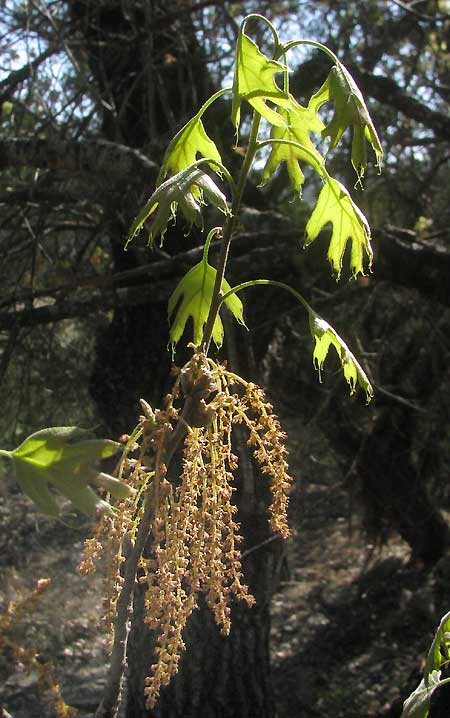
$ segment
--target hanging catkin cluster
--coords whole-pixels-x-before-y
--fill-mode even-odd
[[[27,674],[37,674],[37,689],[47,700],[52,709],[52,714],[57,718],[75,718],[77,713],[76,709],[66,704],[61,693],[60,686],[55,677],[53,664],[48,661],[43,661],[36,646],[25,646],[17,644],[17,630],[24,620],[32,617],[43,594],[50,588],[51,582],[50,578],[40,578],[33,590],[20,597],[15,601],[10,601],[5,611],[0,614],[0,653],[11,659],[11,663]]]
[[[139,560],[139,580],[145,589],[145,621],[156,633],[155,656],[146,685],[147,707],[153,707],[161,689],[177,671],[181,653],[184,648],[183,630],[190,615],[197,605],[199,593],[203,595],[222,633],[226,635],[230,632],[231,603],[236,600],[252,605],[254,600],[243,580],[239,545],[242,541],[233,494],[238,461],[233,451],[233,427],[242,424],[248,431],[248,442],[264,476],[268,475],[272,499],[268,510],[271,528],[286,538],[288,534],[286,511],[291,480],[287,472],[285,436],[262,390],[198,353],[176,379],[173,393],[167,398],[165,410],[153,413],[146,403],[142,402],[145,414],[127,443],[118,474],[135,489],[135,493],[117,505],[115,517],[103,517],[93,539],[86,540],[84,557],[79,570],[86,574],[93,569],[95,559],[107,555],[107,578],[105,582],[105,623],[110,630],[122,580],[121,565],[133,544],[145,502],[152,501],[153,519],[146,548]],[[164,463],[166,447],[180,420],[176,404],[183,397],[192,403],[184,429],[185,433],[181,472],[173,476]]]

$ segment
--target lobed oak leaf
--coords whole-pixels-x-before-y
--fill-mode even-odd
[[[324,137],[329,136],[331,140],[330,150],[336,147],[346,129],[351,125],[353,126],[352,153],[352,162],[360,183],[363,178],[367,164],[366,142],[369,142],[376,156],[376,166],[380,168],[383,155],[383,151],[375,128],[361,92],[350,73],[340,62],[332,68],[326,80],[320,89],[311,97],[308,108],[316,113],[324,103],[330,100],[335,102],[334,113],[331,120],[321,133]]]
[[[160,185],[169,173],[176,174],[192,165],[196,160],[198,155],[215,160],[221,163],[222,159],[216,145],[207,134],[204,128],[201,118],[204,108],[202,107],[198,114],[188,122],[175,136],[170,143],[166,152],[162,167],[159,174],[157,185]],[[213,165],[211,169],[216,169]]]
[[[169,300],[168,309],[169,323],[177,305],[181,299],[176,315],[170,327],[170,341],[173,349],[184,332],[189,316],[193,321],[193,342],[196,346],[200,345],[203,333],[203,328],[206,323],[211,304],[216,276],[216,270],[203,258],[201,262],[195,265],[180,281]],[[241,300],[233,294],[225,300],[225,304],[239,323],[245,325],[243,317],[243,306]],[[213,327],[212,337],[217,347],[222,346],[223,336],[223,324],[218,314]],[[224,278],[221,288],[223,295],[232,288]]]
[[[365,251],[369,261],[369,271],[371,267],[373,255],[370,243],[370,227],[364,215],[353,201],[345,187],[338,180],[328,177],[321,191],[315,208],[306,226],[305,235],[305,247],[316,239],[323,227],[328,223],[332,223],[332,233],[327,256],[339,280],[341,272],[343,255],[348,241],[351,240],[350,268],[354,278],[360,273],[364,276],[363,256]]]
[[[337,333],[330,324],[320,317],[311,309],[309,317],[311,334],[315,341],[315,345],[313,355],[313,363],[319,374],[320,381],[322,380],[321,375],[324,363],[330,347],[333,346],[340,360],[344,375],[350,388],[350,395],[354,393],[358,384],[365,391],[367,404],[373,398],[373,390],[369,380],[363,369],[344,341]]]
[[[204,195],[221,211],[226,214],[230,213],[225,196],[211,178],[200,168],[194,164],[181,171],[161,184],[157,188],[132,224],[127,238],[126,247],[139,232],[147,219],[155,212],[155,216],[150,227],[148,244],[151,246],[155,238],[160,236],[161,245],[170,219],[175,219],[178,207],[189,225],[195,224],[200,227],[202,223],[201,205]]]
[[[443,663],[448,661],[450,654],[450,612],[447,612],[442,618],[432,643],[428,652],[424,670],[424,677],[426,685],[428,685],[429,677],[433,671],[441,668]]]
[[[430,673],[428,685],[423,678],[418,686],[404,702],[401,718],[427,718],[429,711],[431,698],[435,690],[441,685],[447,681],[440,681],[441,671],[434,670]]]
[[[267,162],[262,173],[262,186],[266,183],[274,173],[282,161],[286,162],[291,183],[295,191],[301,194],[301,188],[304,181],[304,175],[299,164],[300,160],[305,161],[311,165],[321,174],[321,167],[324,163],[324,159],[317,150],[310,138],[310,132],[321,132],[324,126],[317,114],[309,108],[302,107],[293,96],[289,95],[290,105],[285,108],[280,108],[279,113],[285,122],[285,126],[273,126],[271,132],[271,138],[278,140],[288,140],[303,146],[306,150],[290,144],[280,143],[273,143]]]
[[[120,444],[109,440],[87,439],[88,432],[77,427],[52,427],[34,433],[24,440],[21,445],[11,452],[1,451],[2,455],[7,455],[12,461],[16,480],[22,489],[43,513],[55,516],[59,515],[60,508],[53,493],[49,489],[49,485],[55,488],[68,499],[82,512],[92,518],[98,510],[112,512],[111,506],[97,495],[90,485],[103,486],[115,497],[122,498],[130,494],[132,490],[117,479],[97,470],[94,465],[102,459],[112,456],[121,448]]]
[[[237,42],[235,67],[233,84],[232,107],[232,121],[238,134],[240,123],[240,106],[243,98],[258,112],[273,125],[281,126],[285,124],[284,118],[277,112],[268,106],[266,101],[269,100],[279,107],[288,106],[290,102],[288,94],[280,89],[277,85],[274,78],[275,74],[284,71],[284,66],[274,60],[270,60],[262,53],[258,47],[245,33],[241,33]]]

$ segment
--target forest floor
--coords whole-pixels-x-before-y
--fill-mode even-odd
[[[336,465],[319,454],[313,440],[301,444],[294,439],[298,432],[294,419],[286,419],[291,438],[291,466],[302,482],[291,500],[293,535],[288,544],[288,572],[274,597],[272,630],[273,676],[279,718],[326,718],[395,718],[400,715],[403,698],[418,685],[423,660],[441,616],[449,608],[450,558],[446,558],[430,571],[410,564],[408,548],[395,536],[381,549],[368,545],[358,528],[358,508],[350,506],[349,492],[336,474]],[[33,586],[39,578],[51,576],[53,585],[31,612],[25,614],[15,636],[16,643],[36,647],[46,660],[51,659],[66,701],[79,709],[79,718],[93,714],[105,675],[106,652],[96,623],[101,604],[101,577],[80,578],[76,572],[87,527],[52,522],[35,514],[26,497],[7,488],[0,497],[0,606]],[[55,715],[40,699],[36,689],[36,675],[11,669],[6,652],[0,656],[0,704],[16,718],[43,718]]]

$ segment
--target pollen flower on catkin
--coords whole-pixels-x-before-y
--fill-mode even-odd
[[[260,467],[261,472],[269,477],[272,500],[268,508],[270,525],[273,531],[280,534],[283,538],[287,538],[289,534],[287,511],[292,480],[288,472],[286,441],[287,437],[281,428],[279,420],[262,389],[252,382],[248,382],[224,368],[220,368],[220,376],[228,395],[228,401],[232,411],[233,423],[243,424],[248,432],[247,444],[253,448],[253,455]],[[229,387],[236,385],[236,390],[231,394]]]
[[[243,582],[238,544],[242,541],[235,516],[237,509],[232,502],[233,490],[233,474],[231,469],[236,467],[236,458],[231,452],[229,444],[230,439],[231,419],[227,413],[218,410],[211,426],[190,428],[185,439],[182,468],[179,485],[168,493],[160,514],[154,523],[153,550],[140,580],[147,585],[145,600],[146,620],[150,627],[159,628],[155,651],[155,660],[145,690],[148,708],[152,708],[161,688],[178,669],[179,656],[184,647],[182,632],[190,615],[197,605],[199,592],[203,594],[222,632],[226,635],[230,629],[231,602],[235,599],[245,601],[251,606],[254,600]]]
[[[142,399],[141,406],[144,413],[132,434],[128,438],[118,473],[119,478],[134,489],[130,496],[114,505],[114,514],[102,517],[93,537],[85,543],[85,559],[80,565],[81,573],[90,573],[99,557],[107,569],[104,584],[104,625],[112,638],[118,598],[123,584],[124,561],[133,550],[140,527],[144,526],[148,536],[145,549],[139,557],[137,579],[144,593],[144,621],[154,633],[153,658],[149,658],[149,674],[145,685],[146,707],[153,709],[161,689],[178,670],[180,655],[184,649],[183,630],[202,593],[222,634],[226,635],[230,632],[232,603],[239,601],[251,606],[255,603],[243,577],[240,548],[242,539],[235,496],[235,477],[239,461],[233,450],[235,425],[241,424],[248,433],[248,441],[263,476],[267,476],[272,497],[268,511],[271,528],[283,536],[288,536],[287,513],[288,493],[291,481],[286,461],[285,436],[274,412],[261,389],[213,362],[200,352],[196,352],[188,364],[177,372],[172,393],[166,397],[164,409],[154,410]],[[167,460],[173,439],[183,443],[181,462]]]
[[[7,652],[12,656],[13,662],[17,667],[29,674],[36,673],[38,677],[37,686],[40,693],[46,698],[53,709],[52,713],[58,718],[74,718],[77,713],[76,709],[66,704],[62,696],[60,687],[55,678],[53,666],[50,662],[43,662],[35,646],[17,645],[17,629],[24,619],[32,617],[37,604],[42,596],[49,588],[51,584],[51,578],[42,578],[37,581],[35,588],[18,599],[9,603],[5,612],[0,615],[0,652]]]

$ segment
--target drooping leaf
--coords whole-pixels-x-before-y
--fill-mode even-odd
[[[19,447],[11,452],[2,451],[2,455],[7,455],[12,461],[16,480],[24,491],[43,513],[55,516],[61,512],[54,495],[49,489],[50,484],[67,498],[81,511],[91,517],[95,515],[96,510],[111,511],[109,504],[101,499],[90,486],[90,482],[101,485],[97,480],[98,476],[108,476],[95,469],[96,463],[115,454],[121,448],[119,443],[108,440],[89,439],[83,438],[90,433],[76,427],[53,427],[36,432],[23,441]],[[111,476],[106,489],[119,499],[132,491],[126,485]]]
[[[157,186],[164,180],[169,173],[173,175],[178,173],[190,166],[196,161],[198,155],[218,161],[222,162],[221,156],[216,145],[209,137],[206,133],[201,118],[204,108],[202,108],[199,113],[188,122],[175,136],[170,143],[166,152],[163,164],[158,177]],[[213,164],[211,169],[216,169]]]
[[[247,100],[251,106],[273,125],[284,126],[284,119],[280,114],[268,106],[266,101],[269,100],[277,106],[285,107],[289,105],[289,99],[288,94],[284,92],[277,86],[274,75],[284,70],[284,66],[273,60],[269,60],[258,47],[245,33],[241,33],[237,42],[232,101],[232,121],[238,133],[240,122],[240,106],[243,99]]]
[[[433,641],[431,645],[428,653],[424,670],[424,676],[425,682],[428,686],[429,677],[434,670],[439,670],[443,662],[449,660],[450,656],[450,611],[441,618],[441,620]]]
[[[198,166],[194,165],[183,170],[164,182],[157,188],[132,224],[127,238],[126,247],[143,227],[144,223],[152,214],[156,213],[150,228],[148,243],[151,246],[155,238],[160,236],[162,244],[169,220],[175,218],[178,206],[189,225],[202,225],[201,205],[204,195],[222,212],[229,214],[229,210],[225,196],[211,178]]]
[[[373,390],[369,380],[363,369],[350,350],[344,341],[331,326],[331,325],[319,316],[311,309],[309,315],[310,328],[311,334],[315,341],[315,345],[313,355],[313,364],[318,371],[320,381],[322,380],[321,376],[324,363],[328,353],[330,346],[333,346],[339,358],[345,378],[349,384],[351,396],[355,391],[358,384],[365,391],[367,404],[373,398]]]
[[[380,168],[383,155],[382,148],[375,128],[363,98],[362,94],[348,70],[340,63],[332,68],[326,80],[320,89],[310,99],[309,108],[316,113],[324,103],[333,99],[335,103],[333,118],[322,131],[324,137],[329,136],[331,140],[330,149],[335,148],[348,126],[353,125],[352,156],[352,163],[357,174],[359,182],[363,178],[367,162],[366,141],[370,142],[376,157],[376,166]]]
[[[203,258],[201,262],[195,265],[182,279],[169,299],[168,310],[168,316],[170,320],[178,303],[181,299],[176,315],[170,326],[170,340],[173,347],[177,344],[185,329],[189,316],[193,321],[193,342],[197,347],[201,342],[204,326],[207,320],[212,298],[216,275],[216,270]],[[245,325],[243,317],[243,306],[241,300],[234,294],[225,299],[225,303],[238,322]],[[223,326],[219,314],[214,322],[212,337],[217,347],[222,346],[223,334]],[[222,286],[223,295],[231,289],[227,281],[223,279]]]
[[[435,690],[446,681],[440,681],[441,672],[437,670],[433,670],[429,675],[428,685],[423,678],[418,686],[404,702],[401,718],[427,718],[429,711],[431,698]]]
[[[299,165],[300,160],[311,164],[319,172],[324,160],[310,139],[310,132],[321,132],[324,127],[323,123],[316,113],[307,108],[303,107],[289,94],[290,103],[288,108],[280,108],[279,113],[285,120],[285,126],[272,126],[271,138],[281,140],[289,140],[303,145],[309,152],[299,147],[287,144],[273,144],[269,157],[262,173],[262,184],[266,183],[274,173],[282,161],[286,162],[291,183],[296,192],[301,193],[301,188],[304,181],[304,175]]]
[[[448,662],[450,653],[450,612],[443,616],[440,623],[428,653],[424,669],[424,676],[419,685],[404,702],[401,718],[427,718],[429,711],[431,698],[435,690],[440,686],[450,681],[448,678],[441,680],[441,668],[443,664]]]
[[[365,251],[368,258],[369,271],[371,267],[373,254],[370,243],[370,227],[365,217],[351,198],[345,187],[339,181],[328,177],[321,191],[315,208],[306,226],[305,235],[305,247],[314,241],[327,223],[332,222],[332,233],[327,256],[339,280],[342,268],[342,259],[348,241],[351,239],[350,270],[355,278],[359,273],[364,275],[363,256]]]

